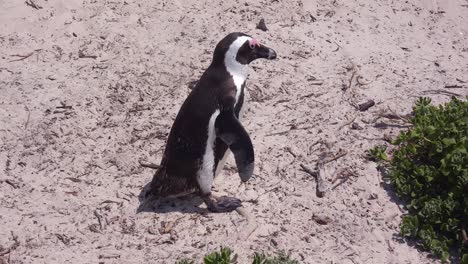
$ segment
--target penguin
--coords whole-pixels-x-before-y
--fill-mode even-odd
[[[216,45],[211,63],[203,74],[182,105],[177,115],[169,134],[161,163],[149,185],[147,196],[164,197],[179,196],[198,192],[210,212],[230,212],[243,205],[239,199],[227,196],[215,197],[211,192],[214,179],[221,170],[229,152],[233,153],[235,161],[241,181],[246,182],[251,178],[254,168],[254,149],[249,135],[240,122],[245,102],[245,84],[248,73],[248,65],[253,61],[261,58],[271,60],[276,59],[277,55],[274,50],[262,44],[250,36],[236,31],[227,35]]]

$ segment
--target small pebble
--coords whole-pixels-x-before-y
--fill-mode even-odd
[[[262,18],[256,26],[256,28],[262,30],[262,31],[266,31],[269,29],[266,27],[265,20]]]
[[[278,242],[277,244],[276,240],[272,239],[270,241],[272,245],[276,247],[277,245],[278,247]]]
[[[326,225],[331,222],[331,218],[327,216],[321,215],[315,215],[315,213],[312,217],[312,219],[316,222],[321,225]]]

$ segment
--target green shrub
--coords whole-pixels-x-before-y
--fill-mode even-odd
[[[421,241],[423,247],[430,250],[444,261],[449,261],[449,248],[455,248],[459,250],[463,262],[468,258],[468,241],[463,241],[462,230],[468,230],[468,157],[467,153],[468,145],[468,102],[454,98],[448,103],[437,107],[432,105],[430,98],[420,98],[413,108],[414,117],[410,119],[413,128],[401,133],[392,144],[397,146],[389,165],[390,179],[398,195],[406,202],[409,214],[404,216],[401,225],[401,232],[402,236],[417,238]],[[381,153],[373,151],[377,156],[384,157]]]
[[[299,264],[299,262],[295,260],[289,259],[291,258],[283,253],[282,253],[275,257],[268,257],[263,254],[255,253],[253,262],[251,263],[254,264]]]
[[[385,152],[387,148],[387,147],[382,145],[378,145],[373,148],[368,150],[367,155],[367,159],[368,159],[372,161],[379,162],[388,161],[388,158]]]
[[[180,260],[175,263],[177,264],[194,264],[196,263],[192,260],[186,259],[182,259],[184,260]]]
[[[232,264],[237,263],[237,254],[233,254],[232,250],[226,247],[222,247],[219,251],[215,251],[209,254],[204,257],[204,264]],[[299,262],[291,259],[290,257],[282,253],[275,257],[268,257],[263,254],[255,253],[254,258],[252,264],[299,264]],[[178,264],[194,264],[195,262],[191,260],[185,259],[175,263]]]
[[[213,252],[209,254],[204,257],[204,264],[226,264],[237,263],[237,254],[234,254],[231,258],[232,250],[226,247],[224,247],[217,251]]]

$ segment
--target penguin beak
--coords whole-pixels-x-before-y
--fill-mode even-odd
[[[272,49],[263,45],[259,44],[261,45],[256,49],[257,57],[260,58],[266,58],[264,59],[272,60],[277,58],[277,56],[276,52]]]

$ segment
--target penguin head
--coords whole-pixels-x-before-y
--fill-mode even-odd
[[[234,64],[247,65],[254,60],[262,58],[272,60],[276,58],[277,56],[276,52],[272,49],[262,44],[258,41],[250,36],[238,32],[234,32],[229,34],[218,43],[215,49],[213,63],[219,63],[223,62],[226,66]]]

